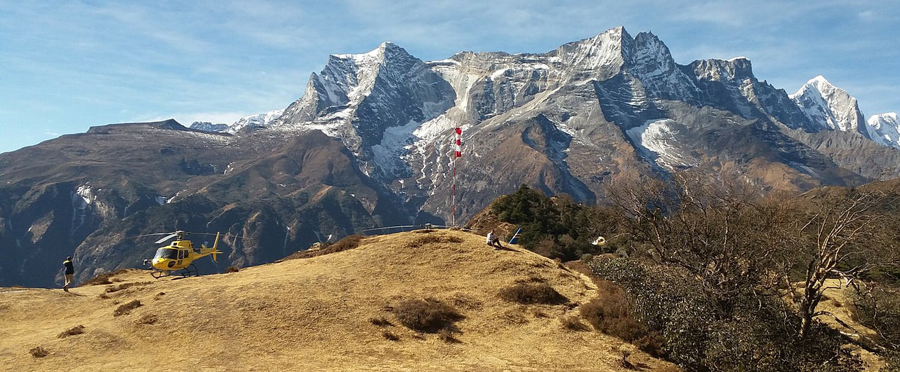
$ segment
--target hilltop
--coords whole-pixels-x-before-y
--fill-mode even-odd
[[[420,231],[363,238],[355,249],[304,259],[295,259],[242,269],[238,272],[197,277],[154,280],[143,270],[127,270],[111,277],[112,284],[76,287],[69,294],[57,289],[0,288],[0,359],[8,361],[2,367],[17,370],[153,370],[164,368],[187,370],[302,370],[333,371],[342,370],[545,371],[622,370],[622,352],[630,353],[628,361],[647,370],[678,370],[673,365],[652,358],[616,338],[585,328],[564,327],[561,318],[578,315],[578,306],[597,296],[597,286],[583,275],[515,245],[496,251],[486,246],[482,236],[452,230]],[[403,301],[433,299],[455,308],[461,317],[453,324],[454,332],[416,332],[400,324],[397,315]],[[557,304],[525,305],[502,300],[497,293],[518,283],[546,283],[567,299]],[[117,317],[113,312],[137,299],[143,305]],[[84,333],[63,337],[58,336],[81,324]],[[35,358],[29,351],[40,346],[48,355]]]

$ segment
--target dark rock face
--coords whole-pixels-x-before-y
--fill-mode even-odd
[[[624,171],[660,178],[685,168],[720,176],[725,168],[764,190],[805,190],[822,185],[853,185],[900,174],[900,151],[879,145],[862,133],[856,100],[841,90],[819,82],[803,95],[791,96],[754,76],[749,59],[695,61],[687,65],[677,65],[663,42],[649,32],[632,36],[621,27],[591,38],[566,44],[543,54],[460,53],[442,61],[424,62],[389,42],[366,54],[331,56],[322,72],[311,75],[304,96],[288,106],[276,121],[227,134],[188,129],[173,120],[99,126],[83,134],[69,135],[0,156],[0,285],[52,286],[61,282],[59,267],[65,256],[74,253],[78,281],[118,267],[136,267],[158,247],[144,234],[182,230],[198,233],[222,232],[220,263],[200,262],[201,272],[216,272],[230,265],[253,265],[273,261],[330,236],[337,238],[373,227],[415,223],[460,223],[523,183],[551,194],[567,193],[579,202],[603,202],[603,184]],[[455,158],[455,127],[462,127],[462,158]],[[814,105],[798,105],[805,97],[821,97]],[[213,237],[194,235],[195,245]]]
[[[211,262],[198,262],[202,271],[216,272],[232,264],[244,266],[272,262],[331,235],[339,237],[382,223],[393,224],[405,220],[398,203],[358,170],[355,159],[340,142],[315,131],[284,138],[272,138],[263,134],[249,142],[228,136],[199,133],[155,124],[145,125],[108,126],[87,134],[64,137],[0,156],[0,223],[0,285],[55,286],[61,279],[60,264],[68,254],[75,258],[77,280],[84,280],[103,271],[123,267],[138,267],[143,259],[151,257],[157,247],[153,237],[138,237],[143,234],[179,230],[213,234],[218,230],[224,234],[219,248],[226,253],[215,266]],[[193,243],[212,242],[213,236],[197,235]]]

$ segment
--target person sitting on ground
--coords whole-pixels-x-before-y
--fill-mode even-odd
[[[494,230],[492,230],[487,234],[486,243],[486,244],[492,246],[495,250],[498,249],[503,248],[498,237],[494,232]]]

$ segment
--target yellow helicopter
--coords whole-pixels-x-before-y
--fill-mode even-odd
[[[212,255],[213,261],[217,263],[217,254],[223,253],[216,249],[220,235],[217,231],[215,241],[213,247],[207,247],[202,243],[200,248],[195,248],[190,240],[184,239],[185,235],[192,234],[184,231],[177,231],[172,233],[150,234],[148,235],[158,235],[169,234],[154,243],[159,244],[171,239],[176,239],[169,245],[158,248],[153,259],[145,259],[144,264],[152,267],[151,276],[157,279],[169,275],[178,270],[183,270],[180,274],[184,277],[198,275],[197,267],[192,262],[205,256]]]

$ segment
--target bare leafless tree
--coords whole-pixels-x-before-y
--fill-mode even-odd
[[[688,172],[677,172],[666,182],[654,179],[643,179],[625,176],[608,185],[607,196],[626,215],[627,227],[634,240],[645,247],[647,255],[658,262],[683,268],[701,280],[708,293],[719,300],[726,312],[730,302],[738,295],[770,288],[765,295],[775,295],[774,287],[778,284],[776,275],[771,274],[775,266],[781,265],[784,241],[787,237],[779,227],[784,223],[785,217],[777,203],[771,203],[761,196],[752,185],[741,182],[739,177],[728,175],[693,174]]]
[[[871,269],[876,263],[868,259],[867,254],[872,243],[871,234],[880,215],[873,208],[883,201],[883,195],[870,192],[858,192],[854,195],[843,195],[839,197],[822,197],[814,201],[812,213],[799,228],[801,248],[807,253],[806,272],[798,310],[801,318],[800,336],[804,337],[809,331],[813,319],[821,313],[816,310],[826,288],[826,279],[837,277],[849,282]]]

